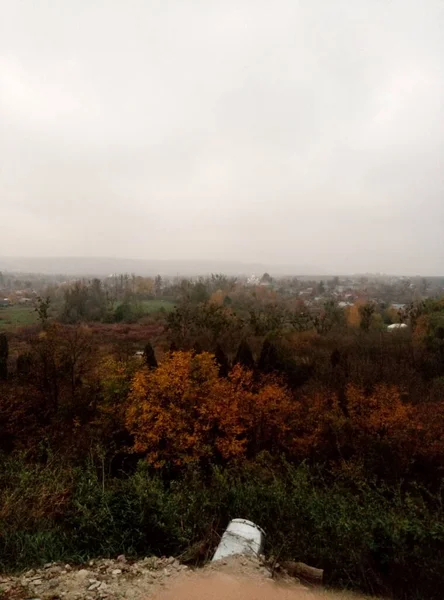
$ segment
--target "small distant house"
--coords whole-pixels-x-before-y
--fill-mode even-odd
[[[250,286],[256,286],[260,284],[260,278],[253,274],[249,277],[248,276],[246,283]]]
[[[408,327],[407,324],[403,323],[396,323],[388,326],[387,329],[390,332],[398,330],[402,330],[407,328]]]
[[[10,302],[8,298],[2,298],[4,299],[0,299],[0,306],[2,307],[6,307],[10,305]]]
[[[311,287],[309,287],[299,292],[299,296],[311,296],[313,293],[313,288]]]
[[[406,306],[406,304],[400,303],[393,303],[391,306],[396,310],[401,310],[405,308]]]

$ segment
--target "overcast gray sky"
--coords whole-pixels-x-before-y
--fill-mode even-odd
[[[432,274],[444,274],[444,0],[104,0],[0,0],[0,256],[108,256],[174,259],[204,258],[312,265],[331,272],[373,271]]]

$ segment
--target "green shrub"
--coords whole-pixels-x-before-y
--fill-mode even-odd
[[[263,457],[253,463],[208,470],[191,469],[172,480],[164,474],[153,474],[145,463],[140,463],[135,473],[125,478],[101,479],[91,463],[72,472],[52,462],[43,467],[28,466],[21,460],[4,459],[1,464],[0,515],[0,528],[0,567],[18,568],[53,560],[83,560],[95,556],[173,554],[196,563],[207,560],[229,520],[238,517],[250,519],[262,526],[267,534],[266,552],[280,559],[289,558],[303,561],[325,569],[327,583],[356,588],[369,592],[389,594],[401,599],[440,598],[444,582],[444,521],[440,499],[428,496],[420,489],[391,488],[329,477],[309,470],[305,465],[295,466]]]

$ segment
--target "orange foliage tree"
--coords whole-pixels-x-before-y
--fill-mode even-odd
[[[146,453],[148,461],[159,467],[166,464],[181,465],[203,459],[226,459],[246,456],[264,449],[284,449],[290,445],[292,407],[291,398],[286,389],[275,380],[269,379],[256,382],[252,373],[238,365],[232,370],[228,378],[219,378],[218,369],[214,356],[209,353],[195,355],[191,352],[176,352],[169,355],[165,361],[154,371],[143,369],[137,372],[133,380],[126,420],[128,429],[135,436],[134,451]]]
[[[341,392],[332,392],[327,389],[313,391],[306,396],[302,396],[294,405],[295,414],[292,421],[293,443],[292,447],[293,457],[325,460],[331,463],[352,460],[370,461],[375,468],[389,456],[398,463],[409,462],[413,453],[418,451],[418,427],[414,417],[413,407],[404,401],[401,392],[396,386],[378,385],[370,391],[349,383]],[[384,451],[386,455],[378,455]]]

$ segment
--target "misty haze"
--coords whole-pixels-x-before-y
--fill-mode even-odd
[[[444,252],[443,154],[444,6],[440,0],[418,2],[407,0],[338,0],[292,1],[183,2],[87,0],[62,2],[1,0],[0,7],[0,258],[19,257],[98,257],[256,263],[291,267],[289,274],[371,272],[412,275],[441,275]]]

